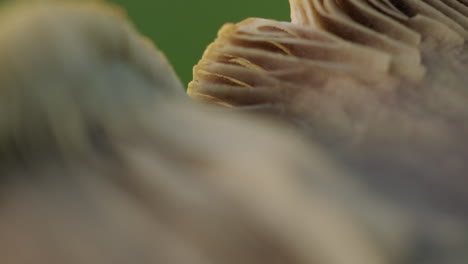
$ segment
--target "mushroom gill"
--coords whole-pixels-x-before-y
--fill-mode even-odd
[[[401,1],[397,0],[290,0],[292,22],[280,22],[252,17],[237,24],[227,24],[219,31],[217,39],[208,47],[199,63],[194,68],[194,78],[186,91],[195,100],[229,107],[251,106],[281,115],[299,126],[309,136],[331,148],[333,154],[343,158],[349,166],[356,167],[365,175],[379,173],[383,170],[398,175],[433,175],[435,186],[445,181],[434,175],[457,175],[450,184],[468,203],[467,191],[455,185],[467,181],[468,166],[463,161],[468,159],[466,134],[468,134],[468,76],[468,51],[465,42],[468,37],[467,2],[454,0]],[[430,166],[437,159],[439,166]]]
[[[188,93],[193,99],[233,106],[291,100],[297,94],[304,94],[303,90],[319,90],[338,82],[380,90],[380,85],[388,89],[395,86],[418,87],[431,81],[434,73],[427,74],[428,67],[437,68],[437,64],[428,64],[425,58],[431,56],[461,53],[465,54],[464,41],[468,36],[467,4],[456,0],[409,1],[369,0],[290,0],[292,22],[283,22],[254,18],[248,19],[237,24],[227,24],[221,29],[215,42],[209,46],[198,64],[194,69],[194,77],[188,88]]]

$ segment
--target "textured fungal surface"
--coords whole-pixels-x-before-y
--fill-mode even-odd
[[[226,107],[241,109],[262,109],[295,125],[314,142],[326,149],[328,157],[344,167],[349,177],[366,185],[371,191],[398,208],[404,208],[404,217],[411,223],[405,257],[395,259],[392,263],[463,263],[467,256],[459,250],[467,245],[467,224],[461,224],[458,234],[463,234],[457,242],[442,242],[445,231],[457,225],[441,224],[446,229],[437,235],[429,229],[439,224],[428,223],[428,219],[468,222],[468,193],[466,187],[468,183],[468,139],[468,49],[466,43],[468,36],[468,3],[464,0],[290,0],[292,22],[282,22],[258,18],[250,18],[236,24],[228,24],[222,27],[216,40],[207,49],[199,63],[194,68],[194,78],[188,88],[188,93],[194,100]]]
[[[439,175],[456,175],[449,182],[455,186],[466,180],[468,168],[464,161],[468,159],[466,135],[468,131],[468,86],[467,13],[467,2],[454,0],[411,1],[317,0],[290,0],[292,22],[281,22],[256,18],[251,18],[236,24],[227,24],[219,31],[218,38],[207,49],[199,63],[194,68],[194,80],[189,84],[188,93],[195,100],[229,107],[252,106],[282,115],[299,126],[310,136],[331,148],[333,153],[355,166],[371,169],[375,173],[394,171],[399,175],[434,175],[435,187],[444,182]],[[461,186],[457,193],[467,198],[466,191]]]
[[[401,85],[417,87],[431,82],[434,74],[429,71],[439,65],[431,65],[426,58],[432,56],[465,56],[464,42],[467,37],[467,4],[457,0],[412,1],[324,0],[290,0],[292,22],[279,22],[270,20],[251,18],[236,24],[227,24],[221,29],[215,42],[209,46],[200,62],[194,69],[194,80],[190,83],[188,92],[193,98],[228,105],[244,105],[258,102],[291,101],[296,94],[304,95],[303,90],[318,90],[343,82],[356,86],[371,87],[376,90],[383,86],[388,89]]]

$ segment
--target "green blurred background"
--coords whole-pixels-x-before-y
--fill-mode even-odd
[[[238,22],[248,17],[255,17],[270,18],[285,21],[289,20],[289,11],[288,0],[113,0],[113,2],[125,8],[129,16],[140,32],[154,40],[157,46],[166,54],[182,81],[186,84],[192,79],[192,68],[199,60],[206,46],[213,41],[219,28],[226,22]]]

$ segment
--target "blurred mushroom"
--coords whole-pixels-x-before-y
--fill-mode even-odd
[[[326,158],[320,147],[308,149],[304,147],[305,141],[290,130],[279,125],[244,116],[224,113],[192,104],[183,95],[180,83],[162,55],[136,32],[115,9],[103,3],[58,2],[54,1],[11,6],[1,11],[0,28],[0,123],[0,182],[0,260],[2,264],[103,263],[233,263],[258,264],[262,263],[385,264],[384,254],[362,223],[361,217],[372,223],[372,215],[359,215],[337,200],[347,200],[374,208],[378,207],[359,184],[347,183],[344,172]],[[402,220],[398,230],[404,230],[407,224]],[[396,235],[394,241],[401,241],[405,236]],[[376,232],[386,229],[375,225]],[[396,213],[391,219],[396,223]]]
[[[174,96],[183,94],[182,85],[163,55],[156,50],[149,41],[142,38],[124,19],[121,10],[96,1],[79,2],[75,1],[28,1],[6,5],[0,12],[0,59],[3,65],[0,69],[0,114],[0,152],[5,159],[15,153],[19,156],[37,154],[42,156],[41,149],[55,149],[70,153],[82,151],[87,144],[86,139],[92,134],[107,133],[106,129],[118,124],[118,120],[124,119],[133,120],[144,104],[155,103],[156,99],[162,96]]]

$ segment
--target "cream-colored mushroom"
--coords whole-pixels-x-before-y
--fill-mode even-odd
[[[444,197],[450,204],[439,203],[440,194],[430,195],[432,186],[420,186],[409,188],[421,192],[420,199],[414,199],[397,187],[404,181],[384,175],[362,174],[322,141],[311,142],[298,135],[295,130],[272,121],[193,104],[183,97],[179,81],[164,58],[111,8],[102,3],[51,2],[12,7],[4,12],[0,21],[0,61],[6,65],[0,69],[0,138],[1,142],[0,171],[2,187],[0,202],[0,262],[5,264],[94,263],[202,263],[247,264],[278,263],[363,264],[410,263],[458,260],[466,253],[464,242],[466,230],[464,210],[458,215],[447,209],[463,207],[462,195]],[[321,53],[305,53],[312,62],[303,63],[306,70],[320,71],[326,76],[321,79],[301,71],[299,75],[321,84],[338,74],[343,77],[333,84],[354,82],[353,91],[359,91],[361,84],[375,83],[383,77],[391,83],[420,82],[413,75],[403,76],[395,69],[394,54],[345,41],[340,37],[322,30],[311,31],[308,26],[282,23],[261,25],[265,20],[251,20],[239,26],[249,36],[257,30],[272,39],[259,45],[267,49],[265,53],[250,53],[257,61],[242,57],[246,49],[236,49],[242,56],[218,55],[223,64],[245,69],[244,74],[264,85],[264,96],[270,96],[275,79],[269,78],[274,66],[283,71],[274,77],[299,89],[304,89],[282,61],[302,65],[302,60],[288,55],[293,50],[283,38],[303,38],[293,52],[316,47]],[[256,37],[231,39],[247,45],[259,46]],[[244,90],[246,81],[215,76],[228,84],[237,83]],[[382,186],[364,177],[369,175],[386,182]],[[444,194],[457,189],[448,183],[440,192]],[[278,58],[277,64],[260,64],[263,59]],[[372,65],[373,77],[361,70],[366,65]],[[253,102],[263,103],[263,98],[252,96]],[[265,73],[265,79],[256,79],[259,73]],[[274,86],[278,91],[285,93],[282,86]],[[273,95],[280,103],[284,97]],[[204,98],[216,98],[208,93]],[[381,86],[388,89],[389,82]]]
[[[404,214],[414,223],[427,221],[426,213],[441,210],[447,213],[447,219],[465,218],[467,214],[468,196],[465,187],[468,183],[468,157],[466,136],[468,132],[468,83],[467,72],[468,66],[466,2],[449,0],[402,1],[392,0],[290,0],[292,22],[281,22],[257,18],[251,18],[236,24],[227,24],[220,30],[216,39],[207,49],[194,69],[194,78],[188,88],[188,95],[196,101],[241,109],[262,108],[293,123],[313,142],[321,144],[334,160],[351,172],[355,180],[365,182],[370,188],[402,207],[412,204],[421,215]],[[467,245],[461,240],[445,248],[435,239],[431,251],[444,255],[438,262],[462,261],[466,258],[456,254],[457,249]],[[434,259],[423,253],[418,260],[413,260],[408,263],[426,262]],[[425,236],[431,232],[426,230],[419,234]],[[415,248],[425,242],[414,242]]]
[[[466,156],[463,142],[467,132],[468,100],[465,88],[468,84],[466,72],[468,64],[468,54],[466,46],[466,6],[463,2],[450,0],[416,1],[312,0],[290,0],[292,22],[283,22],[254,18],[248,19],[237,24],[227,24],[219,32],[218,37],[207,49],[199,63],[194,68],[194,78],[188,88],[188,93],[194,100],[226,106],[262,106],[275,112],[275,107],[286,113],[287,119],[298,120],[308,135],[319,136],[316,140],[329,143],[351,153],[370,151],[372,155],[362,157],[393,156],[386,160],[396,160],[406,155],[405,162],[422,165],[434,159],[442,161],[443,167],[455,170],[457,175],[466,174],[467,166],[460,165]]]

